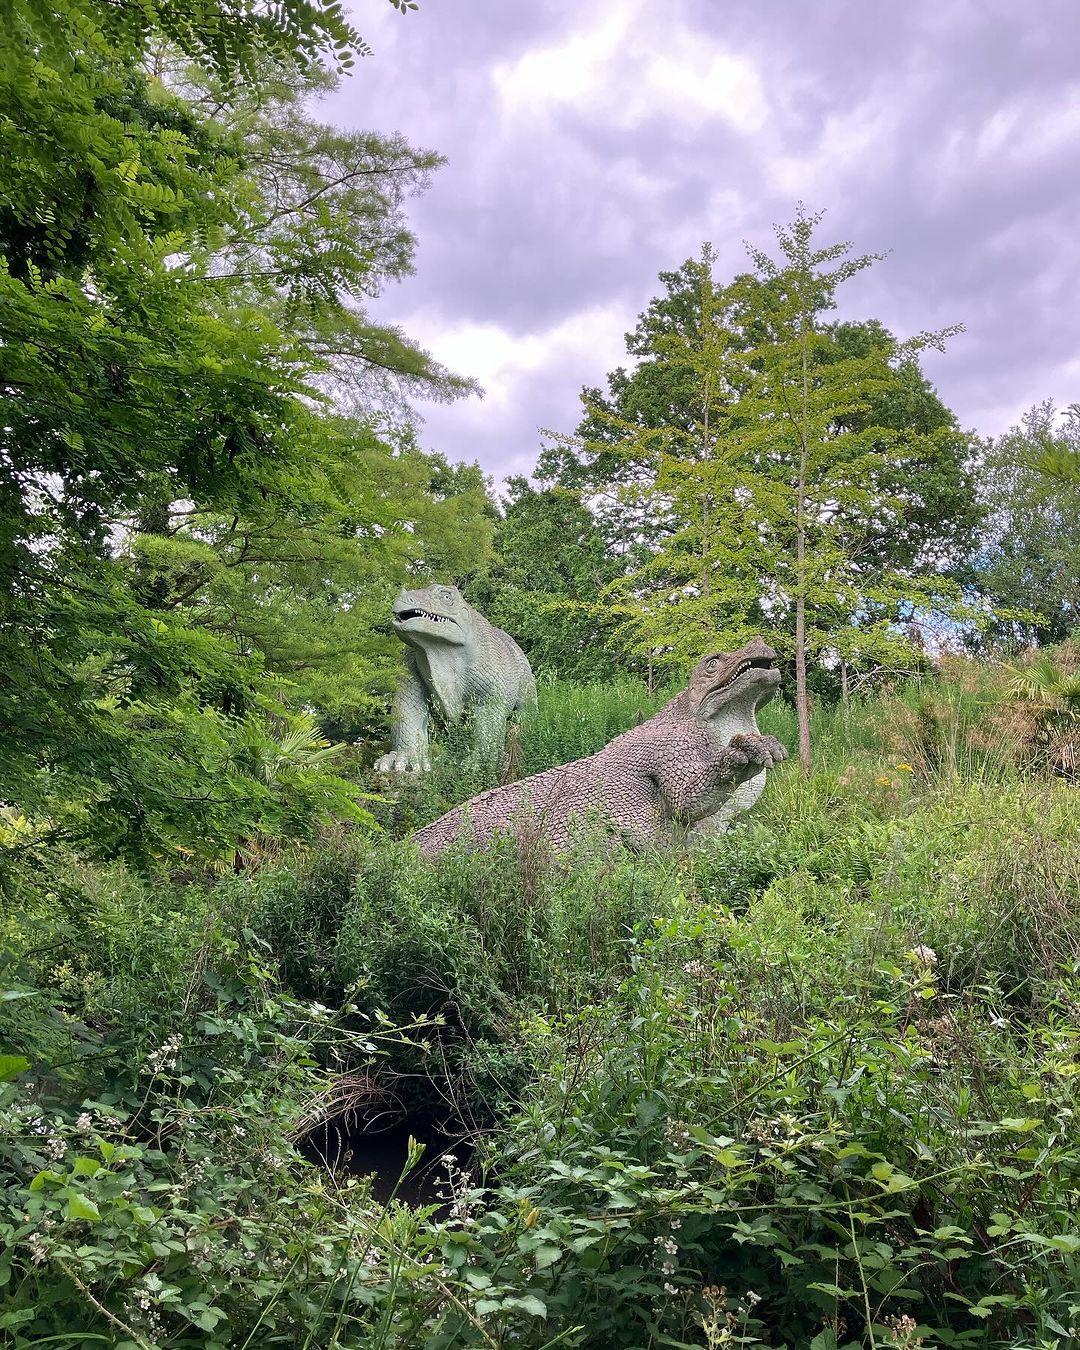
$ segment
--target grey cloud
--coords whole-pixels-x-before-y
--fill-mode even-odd
[[[713,237],[732,272],[743,265],[742,237],[767,245],[772,221],[790,219],[797,197],[828,210],[827,231],[866,250],[890,249],[889,260],[851,286],[850,312],[875,315],[902,333],[963,321],[968,331],[927,368],[964,423],[991,434],[1034,400],[1076,398],[1080,347],[1080,32],[1074,0],[1045,0],[1038,8],[1001,0],[914,0],[902,6],[838,0],[798,7],[785,0],[643,0],[634,19],[660,50],[685,51],[684,41],[715,44],[755,65],[768,111],[761,126],[748,131],[706,108],[697,118],[668,117],[662,107],[634,123],[586,86],[575,100],[504,115],[494,71],[570,38],[614,9],[620,0],[599,0],[591,7],[555,0],[513,7],[487,0],[455,5],[427,0],[416,14],[377,20],[373,56],[326,108],[334,120],[401,131],[447,154],[449,163],[411,213],[419,238],[418,273],[382,301],[387,318],[423,316],[425,332],[497,324],[510,344],[546,333],[586,310],[609,309],[617,338],[656,289],[655,277]],[[529,467],[539,445],[536,426],[573,427],[579,387],[602,376],[595,352],[583,347],[579,360],[563,346],[513,380],[512,398],[429,410],[425,441],[453,457],[477,458],[497,474]],[[637,98],[629,75],[616,66],[600,73],[621,99]],[[437,353],[453,365],[453,346]]]

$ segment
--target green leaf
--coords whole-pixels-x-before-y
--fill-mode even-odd
[[[8,1054],[0,1054],[0,1082],[9,1081],[27,1070],[32,1062],[24,1056]],[[19,996],[16,992],[15,996]]]
[[[67,1218],[75,1220],[83,1220],[93,1222],[99,1221],[101,1217],[100,1212],[96,1204],[90,1197],[78,1192],[71,1192],[68,1196],[65,1212]]]
[[[64,1180],[55,1170],[47,1168],[39,1171],[31,1181],[28,1188],[32,1192],[34,1192],[42,1190],[46,1182],[60,1183]]]
[[[533,1316],[546,1319],[547,1313],[547,1308],[544,1302],[537,1296],[530,1294],[524,1296],[511,1298],[504,1301],[504,1307],[518,1307]]]

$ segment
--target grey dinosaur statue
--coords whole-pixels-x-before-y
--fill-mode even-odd
[[[536,700],[535,682],[527,657],[508,634],[495,627],[452,586],[402,591],[394,602],[393,629],[406,648],[405,672],[398,689],[391,724],[391,750],[376,761],[375,772],[418,772],[430,769],[430,733],[433,723],[457,723],[467,718],[473,730],[474,751],[486,758],[503,750],[508,716]]]
[[[480,848],[501,833],[540,837],[557,850],[569,846],[575,825],[594,817],[621,838],[628,847],[640,851],[674,840],[681,829],[690,839],[724,830],[734,814],[756,801],[763,788],[766,770],[787,757],[787,751],[775,737],[759,733],[755,714],[773,695],[780,680],[773,651],[758,637],[737,652],[711,654],[696,664],[688,686],[650,719],[616,738],[596,754],[475,796],[413,834],[423,856],[434,857],[456,842]]]

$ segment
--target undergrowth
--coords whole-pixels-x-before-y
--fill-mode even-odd
[[[599,1350],[670,1346],[1066,1348],[1080,1326],[1080,1135],[1075,1104],[1080,1052],[1080,797],[1063,777],[1039,773],[992,730],[993,702],[979,692],[906,688],[883,700],[814,712],[819,767],[809,779],[794,764],[773,775],[755,812],[729,834],[690,854],[634,857],[596,839],[561,863],[504,848],[424,866],[401,834],[466,791],[466,768],[446,750],[430,782],[385,805],[383,835],[333,835],[244,876],[149,879],[60,857],[7,914],[0,1022],[0,1327],[5,1343],[183,1347],[577,1347]],[[296,1142],[359,1097],[389,1089],[404,1104],[436,1092],[475,1132],[469,1169],[450,1161],[440,1207],[375,1202],[365,1179],[303,1162]],[[630,684],[616,692],[546,689],[499,772],[525,773],[596,748],[658,703]],[[791,743],[791,710],[773,703],[761,722]]]

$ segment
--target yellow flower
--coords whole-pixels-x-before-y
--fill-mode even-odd
[[[901,762],[896,765],[897,770],[908,773],[913,773],[915,768],[910,764],[905,762]]]

